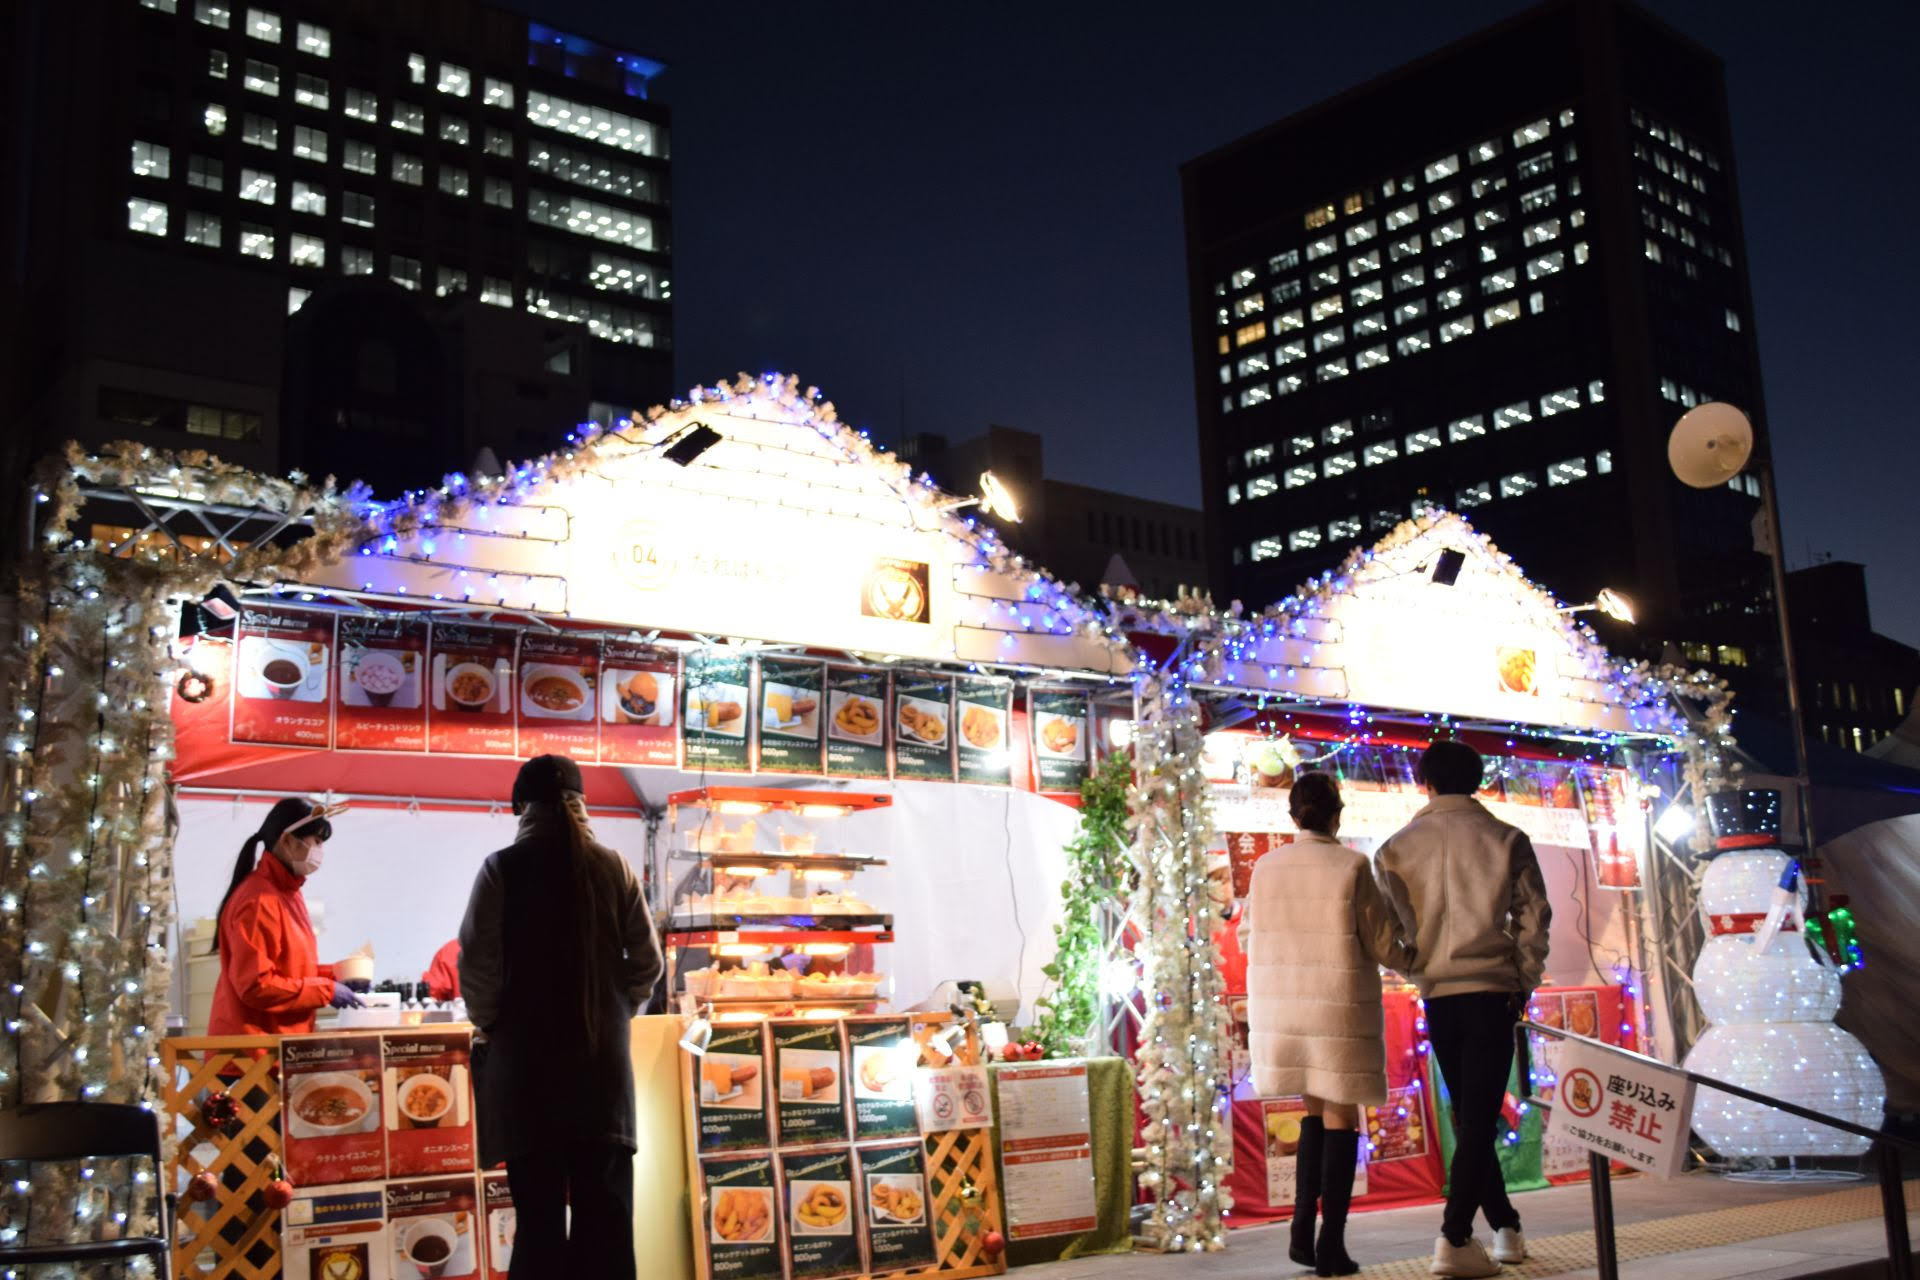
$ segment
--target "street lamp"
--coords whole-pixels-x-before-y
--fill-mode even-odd
[[[1759,478],[1773,583],[1773,592],[1783,654],[1791,729],[1796,755],[1796,784],[1802,832],[1810,866],[1818,866],[1818,848],[1814,835],[1810,769],[1786,592],[1786,581],[1778,507],[1772,469],[1753,457],[1754,432],[1748,416],[1730,404],[1708,401],[1686,412],[1676,423],[1669,438],[1669,463],[1675,476],[1690,487],[1707,489],[1726,484],[1749,469]],[[1818,882],[1809,876],[1810,889]]]
[[[1595,600],[1585,604],[1562,607],[1559,612],[1568,614],[1590,611],[1597,611],[1610,618],[1630,626],[1636,622],[1634,607],[1629,597],[1613,588],[1602,588]]]
[[[945,511],[959,510],[969,506],[977,506],[982,514],[1001,518],[1011,523],[1021,523],[1017,502],[1009,489],[990,469],[982,472],[979,477],[980,495],[949,500],[941,504],[939,509]]]

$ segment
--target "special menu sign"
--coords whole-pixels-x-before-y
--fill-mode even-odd
[[[875,1275],[891,1274],[933,1264],[936,1259],[929,1207],[924,1148],[919,1142],[865,1147],[859,1151],[864,1216],[869,1244],[870,1270]]]
[[[922,672],[896,672],[893,686],[895,751],[895,776],[902,779],[953,781],[954,771],[951,725],[953,679]]]
[[[301,1187],[382,1179],[387,1175],[386,1149],[383,1131],[382,1041],[379,1033],[361,1036],[284,1037],[281,1042],[281,1067],[283,1079],[282,1150],[289,1180]]]
[[[889,776],[887,745],[888,703],[888,673],[883,669],[829,666],[825,676],[827,727],[825,772],[832,777],[885,778]]]
[[[609,640],[603,647],[600,678],[600,758],[603,763],[673,767],[678,763],[678,739],[675,731],[679,664],[675,651],[631,642]]]
[[[424,694],[428,664],[428,627],[424,621],[399,618],[377,618],[348,615],[339,620],[335,691],[335,745],[340,750],[425,751],[427,744],[427,714]]]
[[[237,621],[233,658],[230,736],[235,743],[326,748],[331,742],[329,679],[334,638],[334,616],[329,613],[291,609],[243,608]]]
[[[516,753],[523,758],[544,754],[566,755],[589,763],[598,755],[596,700],[600,659],[598,642],[569,636],[528,633],[521,638],[519,656]]]
[[[848,1131],[843,1072],[842,1027],[836,1022],[770,1023],[770,1039],[777,1072],[776,1091],[779,1136],[782,1146],[846,1140]]]
[[[517,634],[507,629],[435,622],[430,630],[428,746],[431,752],[512,757],[515,753],[515,721],[512,705]]]
[[[424,1031],[387,1034],[383,1039],[384,1087],[389,1170],[391,1176],[452,1173],[474,1168],[475,1139],[470,1067],[471,1031]]]
[[[824,695],[825,666],[819,662],[766,658],[761,660],[758,685],[759,723],[758,763],[760,771],[818,776],[823,771]]]
[[[714,1026],[705,1055],[694,1061],[697,1072],[695,1128],[700,1151],[762,1148],[771,1144],[767,1100],[767,1078],[761,1023]]]
[[[852,1152],[844,1147],[832,1151],[784,1154],[780,1161],[786,1201],[791,1280],[841,1280],[861,1273],[861,1251],[854,1210]]]
[[[715,1280],[781,1280],[783,1268],[779,1229],[782,1215],[776,1209],[778,1190],[773,1157],[766,1155],[703,1159],[701,1167],[705,1207],[703,1241],[708,1261],[707,1274]]]
[[[984,677],[961,677],[955,681],[955,718],[958,726],[957,749],[959,781],[1008,786],[1012,779],[1012,754],[1009,748],[1009,728],[1013,685],[1011,681]]]
[[[1037,787],[1042,792],[1077,793],[1088,772],[1087,730],[1089,721],[1089,700],[1084,692],[1060,690],[1030,689],[1029,704]]]
[[[850,1018],[846,1020],[856,1139],[896,1138],[919,1133],[913,1086],[919,1052],[906,1017]]]
[[[750,747],[751,669],[749,659],[731,652],[714,650],[693,650],[686,655],[685,672],[686,691],[682,709],[682,737],[685,766],[690,770],[747,771],[751,765]]]

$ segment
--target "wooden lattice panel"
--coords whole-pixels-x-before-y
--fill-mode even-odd
[[[982,1242],[987,1232],[1004,1228],[990,1129],[941,1131],[926,1138],[928,1177],[933,1206],[937,1264],[907,1274],[949,1280],[1005,1274],[1005,1253],[990,1259],[985,1256]]]
[[[167,1185],[178,1192],[197,1173],[211,1173],[219,1187],[214,1200],[181,1204],[175,1227],[173,1271],[176,1276],[221,1280],[274,1280],[281,1275],[278,1211],[250,1211],[248,1201],[276,1176],[280,1146],[279,1117],[281,1101],[277,1039],[270,1037],[167,1038],[162,1041],[164,1132],[176,1141],[166,1169]],[[231,1134],[207,1127],[201,1117],[201,1100],[219,1090],[233,1098],[237,1120]],[[235,1222],[243,1226],[232,1241],[225,1238],[224,1229]],[[257,1142],[268,1150],[256,1160],[246,1149]],[[210,1145],[216,1154],[204,1163],[199,1152]],[[225,1185],[235,1171],[241,1179],[238,1186]],[[249,1098],[263,1096],[259,1107],[249,1106]],[[262,1260],[257,1263],[249,1256],[258,1250]]]

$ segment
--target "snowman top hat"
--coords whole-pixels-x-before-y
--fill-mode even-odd
[[[1717,850],[1774,847],[1781,845],[1781,792],[1773,789],[1724,790],[1708,797],[1709,818]]]

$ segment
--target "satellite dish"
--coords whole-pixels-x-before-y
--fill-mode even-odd
[[[1743,470],[1752,453],[1753,435],[1751,423],[1745,414],[1733,406],[1719,402],[1706,402],[1690,410],[1679,419],[1670,436],[1668,450],[1670,466],[1675,476],[1690,487],[1706,489],[1726,484]]]

